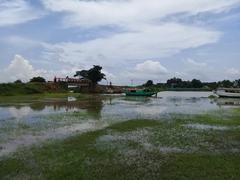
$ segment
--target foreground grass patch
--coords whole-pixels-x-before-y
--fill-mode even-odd
[[[192,154],[173,154],[168,157],[168,162],[162,168],[162,172],[161,177],[164,179],[206,179],[212,180],[227,179],[239,179],[240,175],[240,163],[239,165],[240,158],[240,154],[224,154],[220,155]]]
[[[122,132],[127,131],[131,131],[135,130],[139,128],[150,127],[159,125],[159,122],[154,120],[150,120],[136,119],[137,120],[132,120],[118,124],[112,125],[112,126],[108,128],[111,129]]]
[[[231,129],[222,131],[216,130],[201,130],[188,128],[184,126],[187,123],[214,123],[218,122],[222,125],[221,121],[226,119],[214,120],[217,116],[206,115],[186,116],[178,115],[159,120],[147,120],[139,119],[118,123],[104,129],[86,133],[65,139],[46,143],[42,145],[22,150],[10,156],[0,159],[0,176],[4,179],[87,179],[238,179],[240,175],[240,157],[239,153],[240,145],[239,143],[240,133],[238,129]],[[230,124],[239,124],[234,119]]]

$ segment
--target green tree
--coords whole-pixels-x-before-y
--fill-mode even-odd
[[[148,80],[144,85],[146,87],[150,87],[154,85],[153,81],[152,80]]]
[[[90,80],[91,80],[92,83],[95,88],[95,85],[103,79],[107,79],[105,78],[105,74],[101,72],[102,68],[101,66],[95,65],[94,64],[93,68],[92,68],[88,70],[77,71],[75,75],[73,76],[75,77],[79,76],[80,78],[84,78]]]
[[[191,82],[192,87],[195,88],[202,88],[203,86],[202,82],[199,80],[195,79],[194,78]]]
[[[219,85],[222,87],[228,88],[233,87],[234,83],[229,80],[224,80],[220,82],[219,81]]]
[[[177,88],[182,86],[182,79],[174,77],[174,78],[167,80],[167,86],[173,88]]]
[[[236,80],[235,79],[234,86],[236,87],[240,87],[240,79]]]
[[[14,82],[14,83],[21,84],[23,82],[19,79]]]
[[[38,76],[39,77],[34,77],[29,81],[32,82],[39,82],[43,83],[47,81],[42,77]]]

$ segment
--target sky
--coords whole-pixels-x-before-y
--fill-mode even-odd
[[[53,80],[54,76],[60,77],[73,76],[77,70],[88,69],[95,65],[101,65],[108,81],[118,85],[142,84],[148,80],[152,80],[156,83],[163,82],[172,77],[178,77],[189,81],[194,78],[209,82],[227,79],[233,80],[240,79],[240,0],[130,0],[0,0],[0,82],[10,82],[20,79],[26,82],[33,76],[42,76],[48,80]]]

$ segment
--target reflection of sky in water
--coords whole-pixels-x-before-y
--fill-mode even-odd
[[[9,112],[11,115],[13,117],[18,119],[28,115],[34,111],[29,107],[23,107],[17,108],[13,107],[9,107]]]
[[[2,120],[14,118],[17,119],[28,118],[39,115],[43,115],[56,113],[69,112],[79,111],[79,108],[69,108],[67,105],[63,107],[62,106],[60,107],[52,105],[45,105],[43,101],[41,104],[43,106],[41,109],[37,109],[30,106],[26,106],[26,103],[24,106],[20,106],[0,107],[0,121]]]
[[[160,118],[162,113],[201,113],[205,111],[220,109],[219,108],[216,103],[212,103],[208,97],[213,93],[209,92],[162,92],[158,94],[158,98],[153,97],[151,98],[141,98],[143,97],[137,98],[135,97],[128,99],[125,97],[119,97],[112,100],[111,105],[105,105],[102,112],[103,117],[110,116],[114,117],[115,116],[121,118]]]
[[[0,121],[6,119],[12,119],[10,118],[19,119],[28,118],[30,119],[35,116],[43,115],[47,114],[67,112],[73,112],[78,111],[83,109],[90,113],[95,114],[97,119],[102,118],[102,119],[127,118],[137,118],[141,117],[146,118],[158,118],[161,114],[166,113],[201,113],[206,111],[219,109],[225,105],[229,107],[229,103],[227,103],[222,100],[213,101],[206,97],[212,94],[211,92],[161,92],[158,94],[158,98],[154,97],[150,98],[140,97],[110,96],[102,98],[93,98],[89,100],[85,101],[77,100],[73,98],[68,98],[68,100],[56,102],[57,101],[49,102],[35,102],[23,105],[19,104],[8,106],[4,106],[0,107]]]

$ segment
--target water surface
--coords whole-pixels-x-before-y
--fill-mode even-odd
[[[123,95],[104,95],[98,96],[94,95],[84,100],[71,97],[62,98],[36,99],[17,101],[11,100],[11,102],[0,102],[0,156],[13,152],[18,148],[22,146],[27,146],[36,143],[43,142],[50,139],[63,138],[76,133],[80,133],[91,130],[100,129],[114,123],[130,119],[144,118],[151,119],[161,119],[162,116],[173,113],[192,114],[199,114],[211,111],[221,111],[222,109],[240,105],[240,99],[211,99],[207,98],[213,93],[209,92],[163,92],[158,93],[158,97],[152,97],[148,98],[144,97],[126,97]]]

